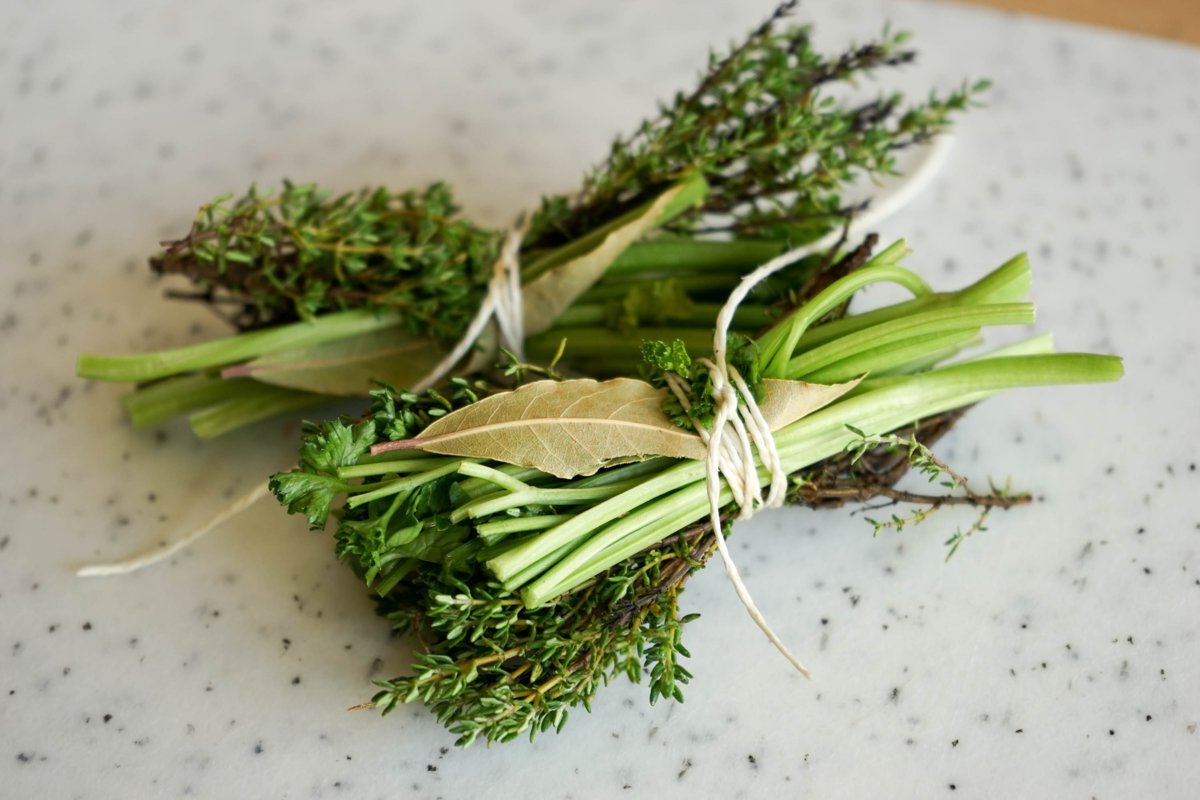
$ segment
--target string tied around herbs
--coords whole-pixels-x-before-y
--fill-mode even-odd
[[[499,255],[493,266],[493,274],[488,284],[487,292],[475,316],[458,342],[427,375],[410,388],[415,393],[421,393],[434,386],[450,373],[476,344],[489,323],[495,321],[498,344],[515,355],[519,360],[524,361],[524,314],[519,255],[522,241],[529,227],[529,218],[522,213],[507,233]]]
[[[709,506],[709,520],[726,573],[740,601],[761,631],[794,668],[807,678],[813,677],[811,671],[793,654],[770,626],[752,598],[731,555],[724,535],[721,508],[722,480],[727,485],[739,510],[738,518],[747,519],[760,509],[780,507],[784,503],[788,483],[771,430],[743,376],[728,360],[728,332],[737,309],[752,289],[765,278],[807,256],[837,246],[846,232],[836,231],[815,242],[789,251],[767,262],[743,278],[725,303],[717,317],[713,343],[713,358],[698,358],[695,362],[707,370],[712,389],[714,410],[711,426],[707,427],[690,415],[694,428],[706,446],[706,489]],[[665,383],[687,413],[692,405],[687,386],[674,373],[665,373]],[[759,462],[770,476],[765,496],[759,474]]]
[[[808,679],[812,672],[791,652],[767,622],[748,591],[733,560],[723,532],[720,496],[724,479],[744,520],[761,508],[781,507],[786,497],[787,475],[783,470],[773,436],[745,380],[728,359],[728,333],[736,311],[752,289],[764,279],[803,258],[835,248],[855,231],[867,230],[906,206],[932,179],[945,162],[953,138],[946,136],[938,138],[908,179],[881,202],[867,206],[865,212],[849,221],[843,230],[835,230],[817,240],[777,256],[743,277],[719,312],[715,324],[712,359],[696,359],[708,372],[713,391],[714,411],[711,427],[706,428],[693,418],[693,425],[706,447],[706,488],[709,505],[709,519],[726,573],[738,597],[760,630],[793,667]],[[691,406],[686,385],[673,373],[665,373],[666,384],[686,412]],[[771,477],[764,497],[754,454]]]

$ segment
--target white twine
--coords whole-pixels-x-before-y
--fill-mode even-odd
[[[776,257],[742,279],[717,317],[712,360],[697,360],[710,371],[716,399],[712,433],[698,426],[698,433],[708,446],[707,477],[710,513],[722,559],[739,598],[765,635],[804,676],[812,675],[773,632],[751,598],[731,558],[721,529],[719,495],[721,475],[725,475],[743,519],[751,516],[758,507],[778,507],[786,495],[786,481],[772,435],[742,377],[726,360],[728,330],[737,307],[756,284],[794,261],[837,245],[842,235],[835,231],[819,240]],[[412,391],[423,392],[450,372],[471,348],[489,322],[495,320],[500,344],[524,360],[523,311],[520,278],[519,250],[529,222],[523,215],[508,233],[493,270],[486,297],[461,340]],[[77,570],[77,576],[90,577],[128,574],[164,561],[269,494],[268,482],[264,482],[207,521],[168,546],[158,547],[117,562],[88,565]],[[847,234],[874,226],[909,203],[929,183],[944,163],[953,140],[949,134],[941,134],[927,147],[921,160],[890,194],[884,194],[850,225]],[[751,445],[772,477],[767,496],[763,498]],[[683,386],[668,376],[668,383],[686,410],[690,407]],[[725,427],[733,428],[733,441],[724,438]]]
[[[235,516],[269,494],[269,481],[264,481],[215,515],[201,526],[193,530],[175,542],[154,548],[120,561],[115,562],[87,565],[76,570],[76,575],[80,577],[96,577],[128,574],[156,564],[171,557],[231,518]]]
[[[706,445],[706,485],[710,516],[718,549],[735,593],[761,631],[785,658],[804,676],[811,679],[813,673],[791,652],[767,622],[750,595],[731,556],[722,528],[720,495],[722,478],[727,483],[739,508],[739,518],[749,518],[759,508],[781,507],[786,496],[787,476],[781,464],[774,437],[744,379],[727,360],[728,332],[737,309],[752,289],[765,278],[807,256],[828,250],[855,232],[870,228],[909,203],[930,181],[945,161],[952,139],[944,135],[928,148],[913,173],[890,195],[886,195],[851,222],[846,232],[834,231],[820,239],[777,256],[744,277],[722,307],[715,324],[712,359],[696,359],[708,371],[714,395],[714,417],[709,431],[697,424],[696,430]],[[686,412],[690,407],[683,384],[671,374],[666,381]],[[753,451],[771,476],[767,493],[764,498]],[[728,432],[733,442],[724,437]]]
[[[486,326],[494,319],[500,345],[514,353],[520,360],[524,360],[523,308],[520,277],[519,250],[528,225],[522,216],[508,233],[493,270],[487,293],[475,316],[460,340],[444,358],[421,380],[411,387],[411,391],[420,393],[435,385],[453,369],[475,344]]]

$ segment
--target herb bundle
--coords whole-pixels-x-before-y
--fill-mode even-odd
[[[898,151],[933,137],[984,88],[982,83],[908,106],[896,93],[856,104],[833,97],[868,73],[909,63],[915,55],[895,33],[829,57],[814,51],[808,28],[780,24],[796,3],[786,2],[743,42],[722,56],[711,55],[706,72],[691,93],[680,93],[627,137],[619,139],[575,194],[546,197],[532,215],[519,253],[527,351],[533,360],[549,361],[564,338],[571,342],[563,367],[596,377],[634,373],[639,365],[638,338],[679,338],[694,345],[709,335],[718,308],[742,274],[790,246],[814,240],[842,223],[855,209],[843,205],[842,191],[855,176],[891,174]],[[241,332],[229,337],[142,356],[81,356],[77,372],[86,378],[139,384],[123,401],[134,425],[142,428],[185,413],[198,436],[216,436],[266,417],[370,391],[374,385],[417,386],[466,330],[486,292],[503,235],[462,218],[449,186],[436,184],[423,191],[368,190],[336,196],[312,186],[286,183],[278,194],[251,189],[241,197],[222,196],[200,208],[190,231],[150,260],[156,273],[187,277],[196,290],[174,294],[208,303]],[[777,319],[806,279],[820,282],[821,263],[812,259],[765,284],[739,311],[734,330],[750,334]],[[496,336],[487,333],[459,372],[489,366],[496,356]]]
[[[482,737],[490,743],[563,726],[572,707],[587,706],[597,689],[615,675],[649,676],[651,698],[679,698],[688,679],[678,595],[686,579],[712,555],[716,539],[708,518],[703,446],[695,431],[711,421],[712,381],[680,341],[649,343],[642,349],[657,379],[538,381],[505,393],[490,384],[457,379],[448,394],[375,391],[372,415],[362,421],[338,420],[307,427],[298,469],[272,477],[271,488],[281,502],[320,529],[335,514],[337,552],[379,597],[379,610],[397,629],[414,632],[425,648],[408,676],[382,682],[371,704],[386,712],[402,703],[423,700],[464,745]],[[740,340],[731,356],[770,424],[783,468],[790,477],[788,501],[808,504],[881,494],[899,499],[922,499],[890,488],[911,460],[925,472],[954,476],[926,449],[927,440],[945,430],[948,413],[1013,387],[1114,380],[1122,373],[1116,357],[1055,353],[1047,336],[947,364],[992,325],[1028,325],[1033,321],[1028,260],[1017,257],[966,288],[936,293],[900,263],[908,250],[899,242],[860,267],[839,276],[760,336]],[[897,283],[912,293],[913,299],[861,314],[840,314],[855,291],[877,282]],[[987,508],[1016,501],[1013,497],[976,495],[953,477],[958,494],[925,499],[935,507],[955,498]],[[662,388],[663,374],[690,387],[687,409]],[[733,493],[726,482],[719,497],[725,517],[732,511]],[[974,528],[947,542],[955,549]]]

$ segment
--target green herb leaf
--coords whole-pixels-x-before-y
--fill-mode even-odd
[[[341,493],[347,491],[350,487],[348,483],[331,476],[298,470],[272,475],[269,484],[270,490],[287,509],[288,513],[297,513],[304,514],[313,530],[323,528],[327,520],[333,500]]]
[[[691,378],[691,372],[692,360],[685,344],[681,339],[674,339],[670,345],[661,341],[652,341],[642,342],[641,353],[644,361],[661,372],[672,372],[687,380]]]
[[[300,467],[313,472],[334,475],[338,467],[353,465],[368,452],[376,437],[374,419],[352,424],[338,419],[318,425],[306,424],[304,439],[300,452]]]

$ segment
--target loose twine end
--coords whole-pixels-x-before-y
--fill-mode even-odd
[[[199,527],[190,531],[174,542],[148,550],[117,562],[86,565],[76,570],[77,577],[98,577],[131,574],[164,561],[187,547],[225,522],[243,511],[269,494],[269,481],[264,481],[223,509]]]
[[[800,259],[836,247],[849,232],[866,230],[909,203],[931,180],[944,163],[953,139],[943,134],[928,148],[919,164],[898,188],[851,222],[846,231],[836,230],[814,242],[794,249],[768,261],[741,280],[720,311],[715,324],[712,359],[697,359],[708,371],[714,393],[714,417],[710,430],[692,420],[707,449],[706,483],[711,523],[727,575],[746,611],[767,638],[800,674],[811,680],[812,672],[791,652],[767,622],[746,587],[727,547],[720,515],[721,481],[726,481],[740,510],[739,518],[749,518],[757,509],[782,506],[786,495],[787,477],[783,470],[773,436],[743,378],[727,359],[727,338],[735,312],[752,288],[769,276]],[[669,374],[666,383],[686,411],[690,408],[684,384]],[[764,498],[754,453],[770,475],[768,491]]]

